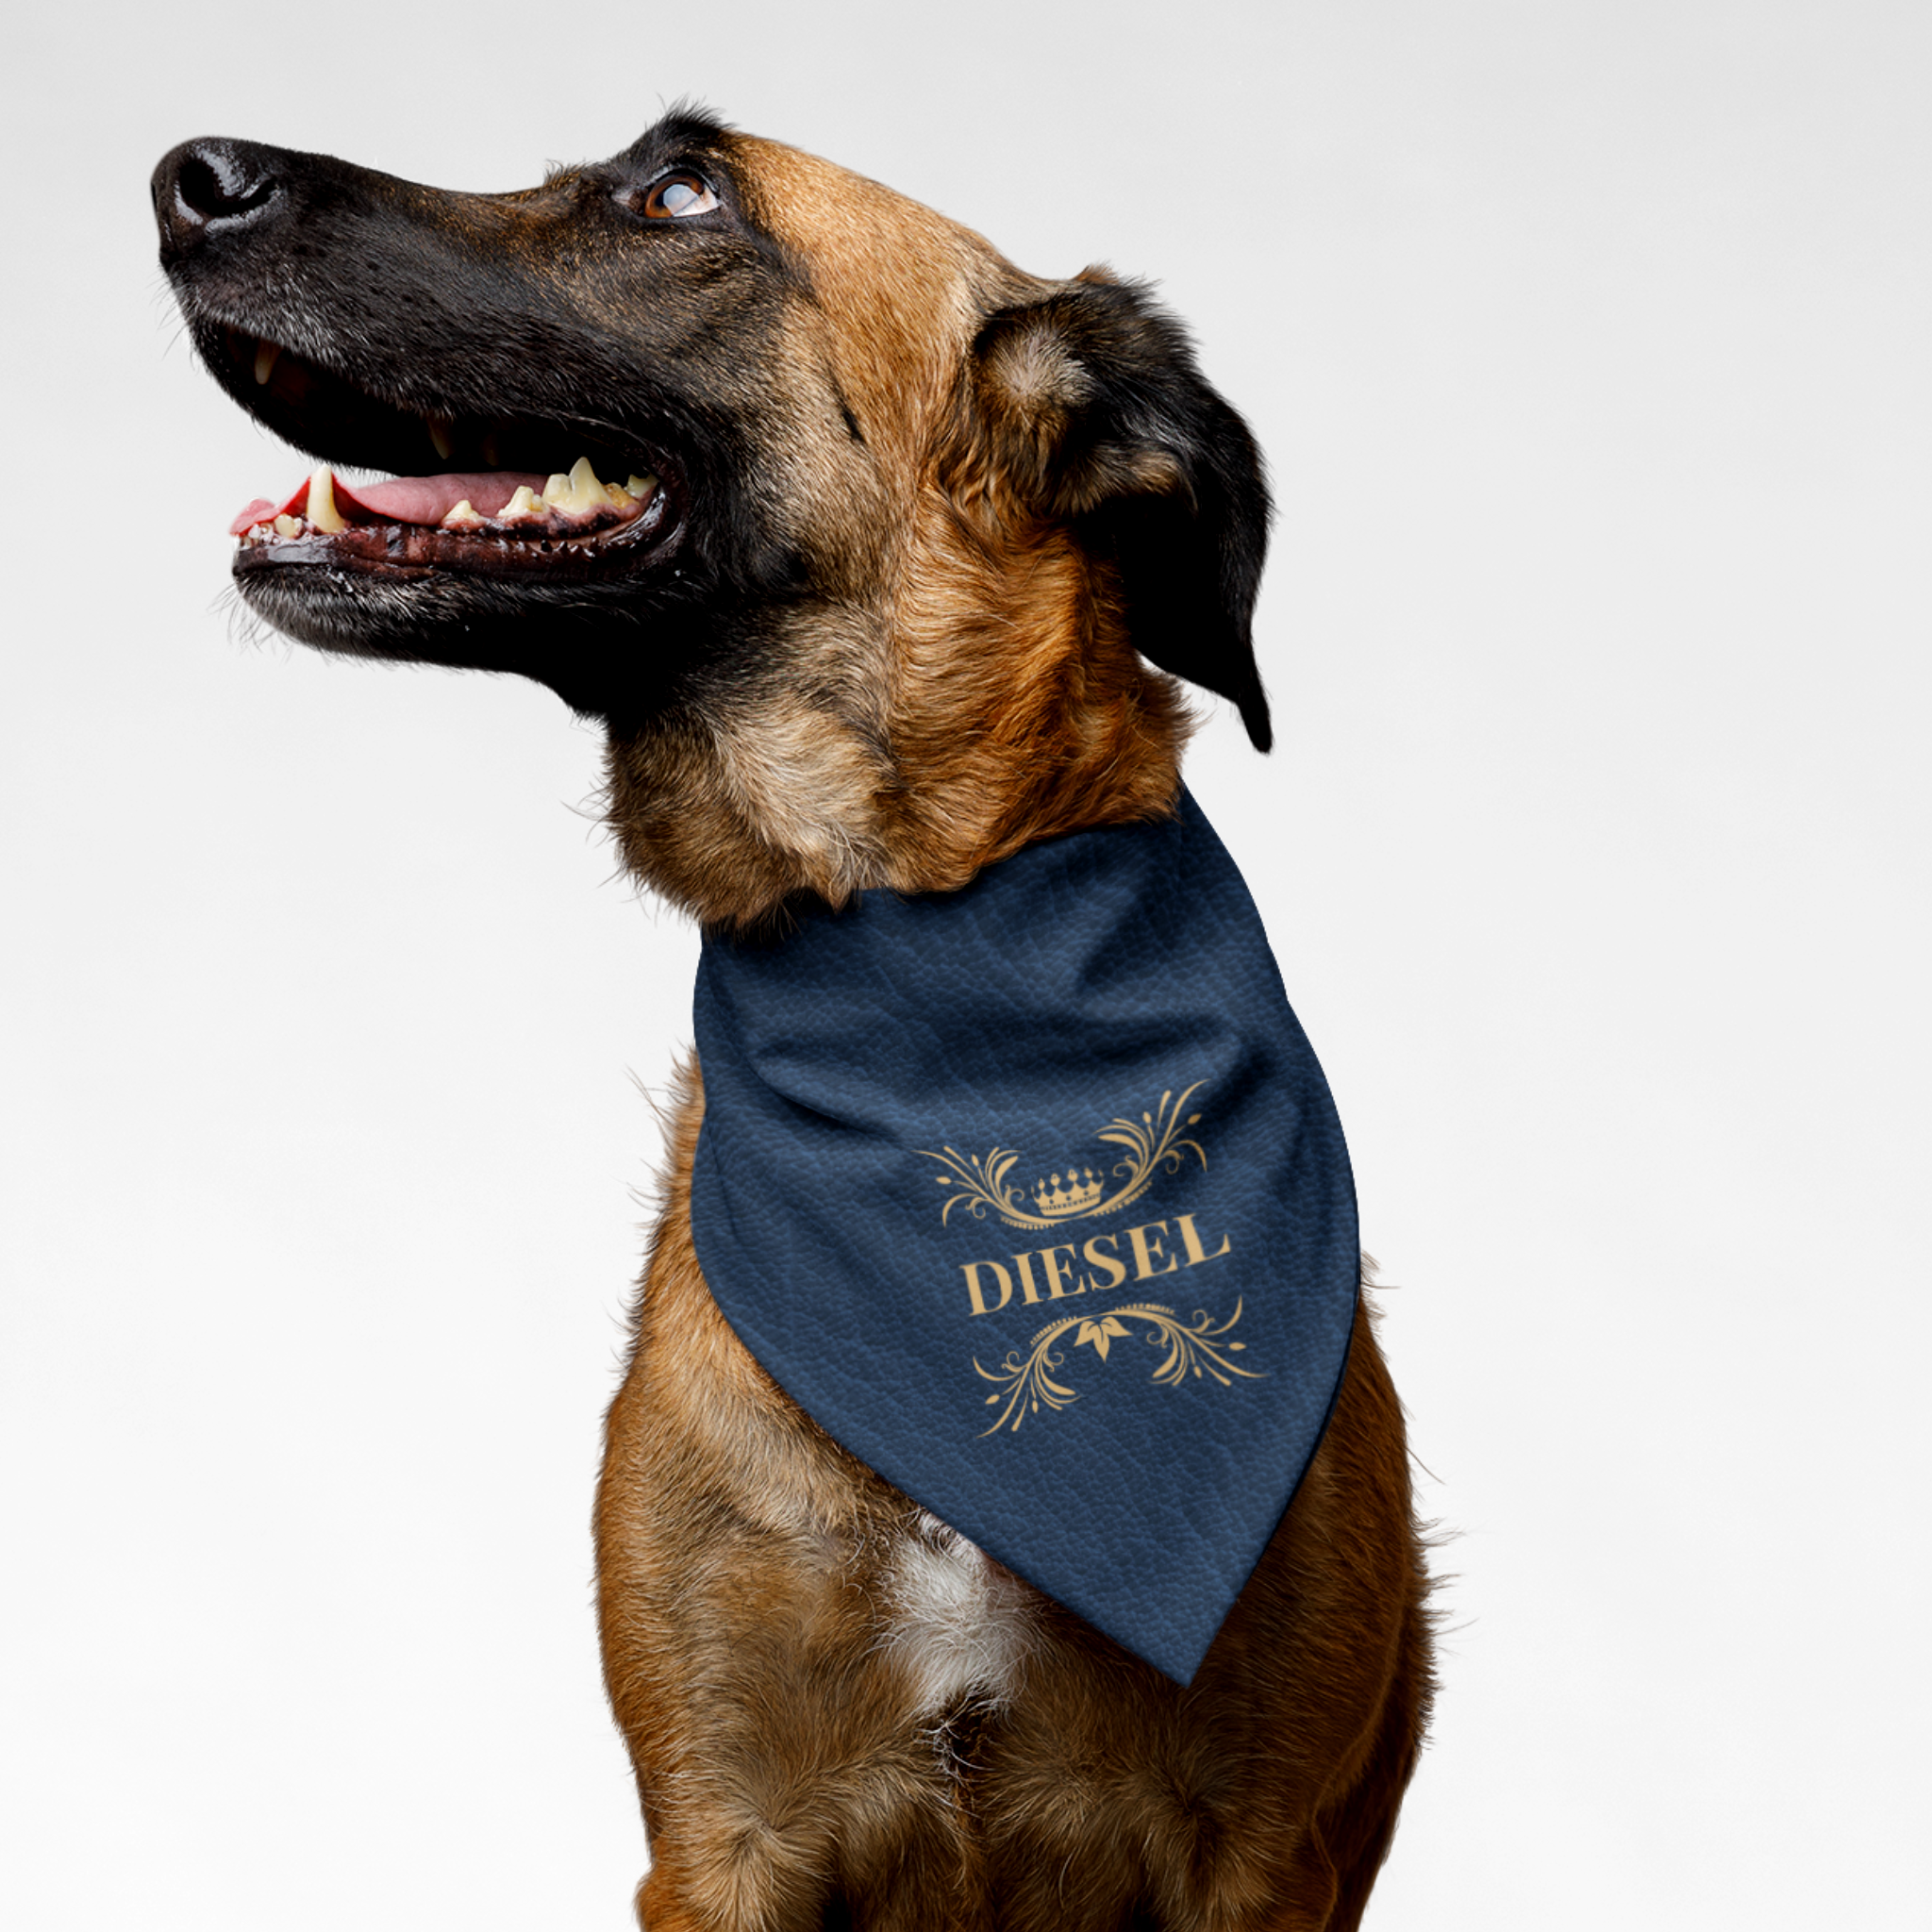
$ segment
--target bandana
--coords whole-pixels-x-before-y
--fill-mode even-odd
[[[1288,1002],[1257,910],[1238,870],[1191,795],[1169,822],[1084,831],[1031,846],[952,894],[863,893],[844,911],[812,910],[776,942],[705,939],[693,1014],[707,1105],[691,1178],[695,1251],[720,1308],[763,1368],[835,1441],[999,1561],[1175,1680],[1188,1683],[1275,1528],[1321,1438],[1344,1366],[1359,1275],[1356,1204],[1343,1136],[1323,1074]]]

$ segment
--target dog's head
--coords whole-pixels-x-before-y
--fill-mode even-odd
[[[501,196],[441,192],[324,158],[216,139],[184,144],[155,174],[163,260],[206,364],[245,409],[324,462],[391,474],[382,485],[317,482],[242,513],[235,574],[250,606],[289,635],[329,650],[525,674],[609,727],[615,824],[640,875],[711,918],[752,918],[800,889],[837,900],[858,887],[944,888],[1042,833],[1165,810],[1186,714],[1161,669],[1233,699],[1258,747],[1271,734],[1248,631],[1268,518],[1258,458],[1243,424],[1200,376],[1183,333],[1139,289],[1098,271],[1054,282],[1021,274],[976,235],[864,178],[689,112],[674,112],[619,156]]]

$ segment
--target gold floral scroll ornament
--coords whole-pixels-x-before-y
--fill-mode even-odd
[[[1228,1355],[1244,1350],[1245,1342],[1222,1341],[1239,1321],[1242,1305],[1238,1301],[1234,1313],[1217,1326],[1199,1309],[1191,1325],[1184,1325],[1168,1306],[1147,1303],[1122,1306],[1100,1317],[1067,1316],[1038,1330],[1024,1355],[1011,1350],[998,1371],[989,1371],[974,1358],[976,1372],[998,1386],[985,1400],[989,1406],[1005,1403],[997,1419],[982,1437],[1009,1426],[1016,1433],[1027,1413],[1060,1409],[1078,1398],[1077,1391],[1055,1380],[1052,1372],[1064,1367],[1064,1357],[1054,1346],[1070,1330],[1076,1330],[1074,1347],[1091,1343],[1104,1363],[1112,1340],[1129,1336],[1128,1320],[1145,1321],[1151,1330],[1143,1338],[1151,1346],[1166,1346],[1168,1353],[1152,1374],[1152,1382],[1175,1388],[1205,1374],[1225,1388],[1233,1378],[1264,1379],[1264,1375],[1231,1363]]]
[[[1119,1117],[1096,1130],[1096,1139],[1126,1149],[1106,1178],[1070,1165],[1064,1177],[1058,1173],[1038,1181],[1031,1198],[1006,1178],[1019,1159],[1018,1151],[993,1147],[984,1158],[962,1155],[949,1145],[941,1151],[921,1150],[922,1156],[942,1163],[937,1183],[954,1190],[942,1211],[942,1224],[961,1203],[977,1219],[989,1208],[1012,1226],[1043,1229],[1073,1220],[1106,1215],[1125,1207],[1144,1193],[1163,1166],[1170,1174],[1180,1170],[1185,1153],[1191,1152],[1206,1169],[1208,1158],[1197,1141],[1182,1136],[1180,1128],[1200,1123],[1199,1112],[1182,1117],[1185,1106],[1205,1082],[1196,1082],[1175,1098],[1171,1090],[1163,1093],[1157,1110],[1143,1111],[1139,1121]],[[1118,1181],[1109,1192],[1108,1178]]]

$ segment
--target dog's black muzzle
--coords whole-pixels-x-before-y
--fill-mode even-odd
[[[236,576],[248,604],[287,634],[325,649],[523,673],[548,684],[579,710],[607,717],[659,708],[669,682],[699,674],[718,652],[719,614],[790,591],[799,576],[791,546],[772,542],[740,479],[754,472],[736,405],[790,286],[758,281],[761,247],[737,231],[653,231],[612,200],[612,166],[574,171],[515,195],[468,194],[432,189],[331,157],[206,136],[169,151],[151,178],[162,263],[208,372],[250,416],[325,464],[452,486],[440,522],[350,508],[345,526],[310,518],[306,497],[279,516],[260,498],[236,555]],[[509,511],[458,500],[489,476],[562,485],[582,458],[594,488],[632,482],[624,507]]]

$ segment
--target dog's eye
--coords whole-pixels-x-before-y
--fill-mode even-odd
[[[716,209],[720,205],[718,197],[702,176],[690,173],[680,173],[665,176],[641,192],[625,197],[631,206],[649,219],[672,219],[695,215]]]

